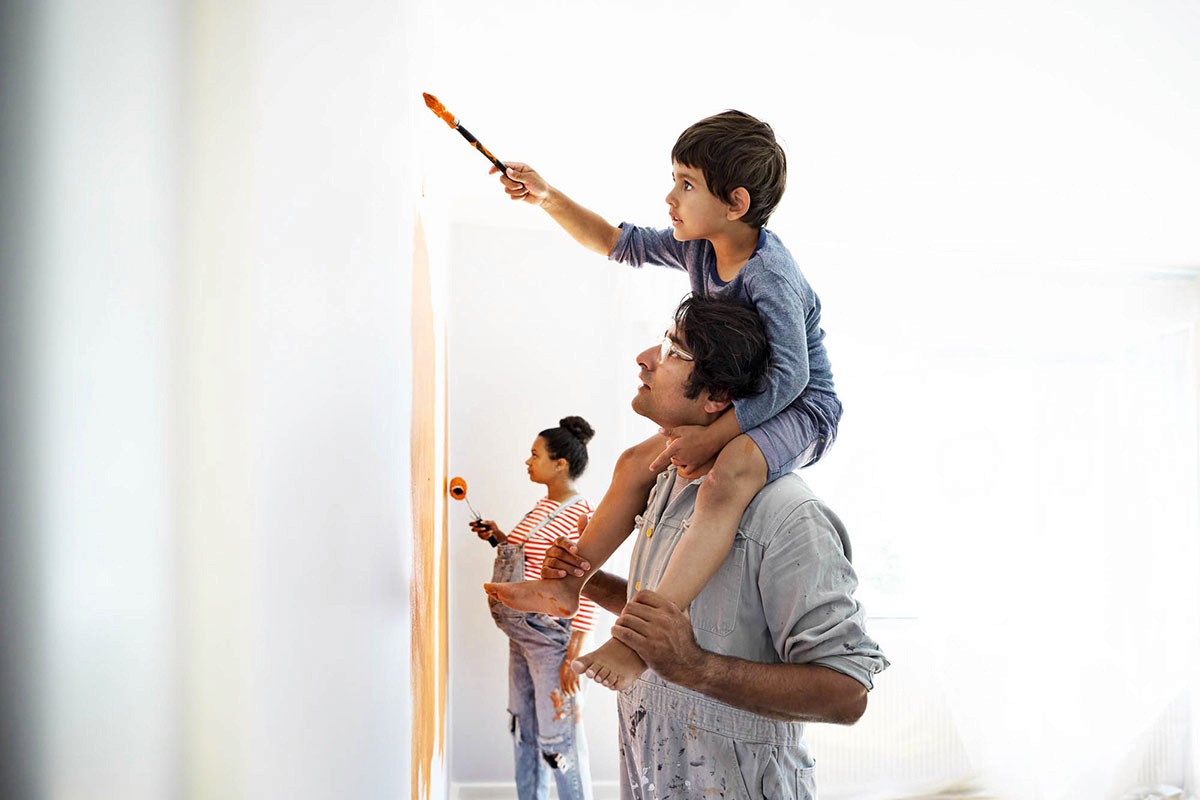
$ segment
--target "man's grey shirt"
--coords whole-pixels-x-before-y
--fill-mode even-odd
[[[840,519],[814,495],[806,483],[793,472],[763,488],[743,514],[733,547],[720,568],[693,602],[689,612],[698,644],[707,651],[763,663],[816,663],[856,679],[870,690],[874,676],[889,664],[878,645],[866,633],[863,607],[852,597],[858,581],[850,560],[850,543]],[[690,523],[700,482],[694,480],[671,499],[675,467],[660,475],[638,527],[637,542],[630,566],[629,594],[656,588],[679,539]]]

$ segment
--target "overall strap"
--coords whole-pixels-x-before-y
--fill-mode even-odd
[[[576,504],[584,500],[581,494],[575,494],[570,497],[551,512],[532,529],[525,536],[525,541],[531,540],[535,534],[548,524],[561,513]]]

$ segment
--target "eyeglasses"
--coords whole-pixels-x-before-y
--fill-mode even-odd
[[[668,357],[673,355],[682,360],[690,362],[694,360],[694,356],[673,342],[667,333],[661,341],[659,353],[659,359],[660,363],[666,361]]]

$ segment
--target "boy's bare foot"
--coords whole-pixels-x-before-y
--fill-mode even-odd
[[[591,653],[583,655],[571,662],[571,667],[575,672],[585,674],[598,683],[616,691],[622,691],[632,685],[647,667],[636,652],[616,639],[611,639]]]
[[[509,607],[519,611],[544,613],[563,618],[573,617],[578,610],[579,592],[577,588],[573,589],[567,580],[543,580],[545,579],[507,583],[485,583],[484,588],[488,595]]]

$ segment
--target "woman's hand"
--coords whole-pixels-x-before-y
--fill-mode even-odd
[[[565,697],[573,696],[579,691],[580,685],[580,675],[574,672],[570,665],[573,657],[566,657],[560,667],[560,684],[562,695]]]
[[[494,537],[498,543],[505,543],[508,537],[499,529],[494,521],[490,520],[474,520],[469,523],[472,530],[480,539],[486,541]]]
[[[580,677],[571,667],[571,662],[580,655],[587,635],[586,632],[573,629],[567,647],[563,662],[560,666],[560,686],[564,696],[571,696],[577,693],[580,687]]]

